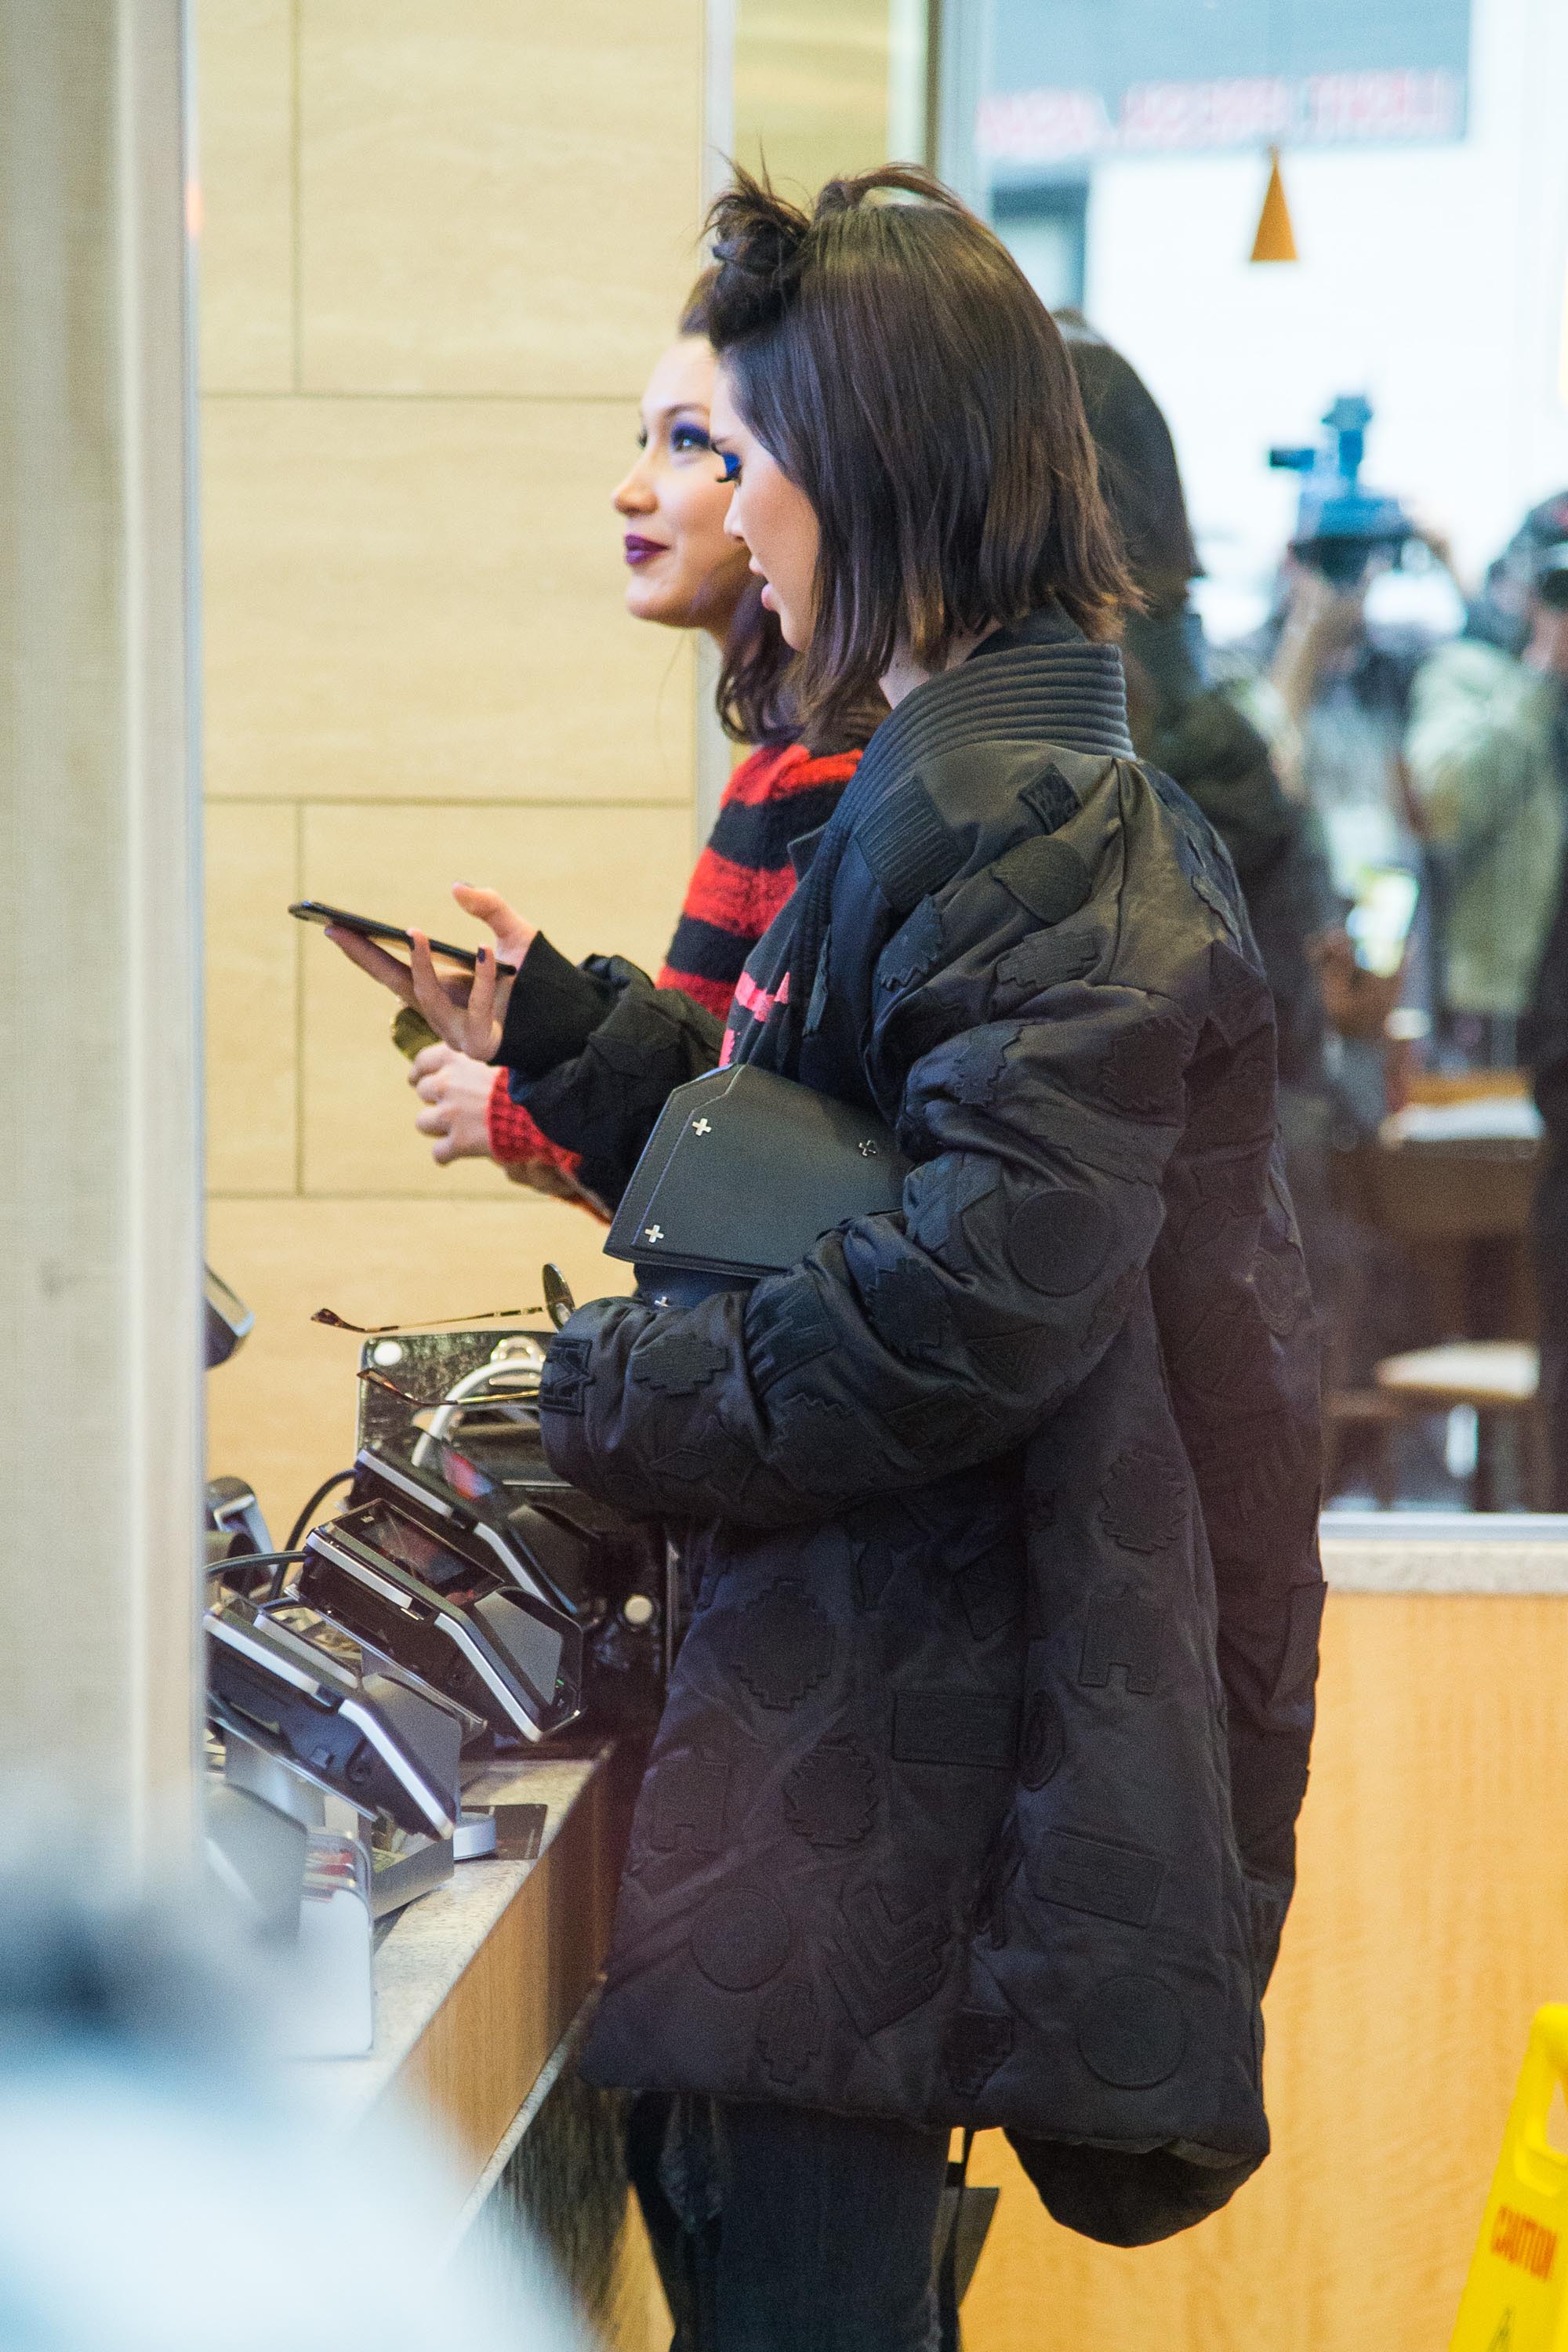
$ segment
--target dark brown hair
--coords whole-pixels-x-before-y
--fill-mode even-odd
[[[794,704],[788,690],[787,675],[795,659],[792,650],[784,642],[775,615],[761,604],[761,582],[747,582],[727,635],[716,697],[717,712],[725,732],[735,741],[751,744],[779,743],[794,740],[799,732]]]
[[[778,744],[804,739],[816,756],[862,748],[888,713],[887,702],[876,682],[859,695],[845,695],[813,714],[810,726],[803,725],[794,686],[798,657],[783,638],[777,616],[761,603],[761,582],[749,581],[728,632],[716,698],[720,721],[731,740],[747,744]]]
[[[761,582],[752,581],[746,585],[727,635],[715,703],[721,723],[732,740],[752,745],[780,744],[798,740],[802,731],[788,677],[796,657],[783,637],[776,615],[761,604]],[[879,690],[824,714],[811,748],[820,753],[863,746],[888,710]],[[686,337],[709,334],[709,305],[720,274],[716,264],[698,277],[679,314],[679,331]]]
[[[719,275],[717,264],[711,264],[701,272],[689,290],[679,315],[678,331],[682,337],[706,337],[709,333],[709,303]]]
[[[825,185],[809,215],[742,170],[709,215],[719,273],[706,299],[706,323],[748,425],[809,499],[820,524],[816,629],[793,674],[797,706],[814,729],[847,702],[862,702],[900,647],[925,667],[941,667],[958,638],[1055,602],[1093,638],[1113,635],[1120,608],[1137,603],[1100,497],[1093,446],[1060,333],[1001,241],[936,178],[912,166],[889,166]]]
[[[1163,413],[1129,361],[1091,328],[1080,311],[1067,308],[1055,314],[1079,390],[1096,451],[1103,496],[1123,543],[1128,567],[1146,604],[1158,614],[1181,610],[1189,581],[1203,572],[1191,530],[1173,442]]]

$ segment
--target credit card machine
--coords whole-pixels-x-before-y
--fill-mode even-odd
[[[431,1448],[449,1480],[482,1478],[485,1489],[473,1507],[498,1533],[524,1550],[537,1575],[584,1630],[584,1719],[595,1729],[641,1732],[658,1722],[675,1633],[676,1611],[670,1553],[661,1528],[574,1488],[550,1467],[536,1428],[512,1427],[490,1436],[464,1429],[459,1457],[446,1444]]]
[[[487,1525],[482,1528],[451,1490],[397,1462],[365,1453],[359,1457],[350,1508],[310,1533],[294,1589],[300,1601],[408,1665],[427,1682],[484,1717],[494,1731],[534,1742],[573,1720],[582,1701],[583,1630],[549,1595],[545,1580]]]
[[[573,1715],[585,1717],[596,1729],[616,1728],[659,1709],[662,1654],[668,1609],[665,1545],[657,1531],[571,1486],[544,1462],[536,1429],[510,1427],[498,1447],[464,1434],[459,1444],[433,1433],[408,1454],[384,1441],[363,1448],[357,1458],[353,1501],[381,1496],[438,1533],[470,1538],[512,1577],[521,1590],[552,1606],[577,1633],[572,1650],[580,1685]]]
[[[351,1659],[275,1621],[265,1610],[237,1595],[207,1610],[205,1620],[209,1717],[220,1730],[256,1748],[323,1791],[341,1797],[368,1821],[383,1813],[399,1829],[436,1838],[451,1837],[459,1817],[463,1719],[433,1692],[421,1688],[386,1659]]]
[[[476,1459],[447,1442],[431,1445],[426,1463],[381,1444],[363,1447],[356,1456],[353,1503],[382,1498],[440,1533],[471,1540],[500,1572],[533,1599],[579,1622],[593,1612],[578,1552],[566,1530],[527,1501],[515,1502]]]
[[[543,1454],[535,1405],[539,1371],[551,1334],[407,1332],[392,1343],[365,1342],[356,1479],[389,1493],[433,1528],[470,1528],[494,1558],[506,1557],[524,1589],[542,1591],[582,1632],[582,1678],[578,1732],[645,1736],[658,1719],[678,1629],[671,1554],[662,1528],[575,1489],[552,1469]],[[409,1399],[445,1397],[423,1429],[381,1373],[381,1349],[396,1346],[395,1379]]]

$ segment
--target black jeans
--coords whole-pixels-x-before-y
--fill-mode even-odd
[[[949,2133],[772,2105],[721,2104],[711,2109],[718,2210],[716,2222],[688,2216],[678,2279],[650,2205],[671,2222],[674,2211],[650,2179],[648,2141],[627,2151],[677,2320],[676,2352],[935,2352],[939,2327],[932,2283],[933,2245],[947,2165]],[[648,2136],[653,2102],[639,2102],[634,2115]]]

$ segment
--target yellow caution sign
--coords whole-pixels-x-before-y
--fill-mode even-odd
[[[1450,2352],[1568,2352],[1568,2156],[1551,2145],[1546,2129],[1553,2095],[1560,2084],[1568,2087],[1568,2005],[1551,2005],[1537,2012],[1461,2304]]]

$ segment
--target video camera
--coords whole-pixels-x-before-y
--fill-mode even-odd
[[[1363,395],[1341,395],[1324,415],[1325,437],[1317,446],[1279,446],[1269,449],[1268,465],[1304,475],[1291,552],[1342,590],[1357,587],[1375,557],[1385,555],[1397,565],[1407,544],[1420,535],[1397,498],[1363,489],[1359,477],[1364,457],[1365,432],[1374,412]]]

